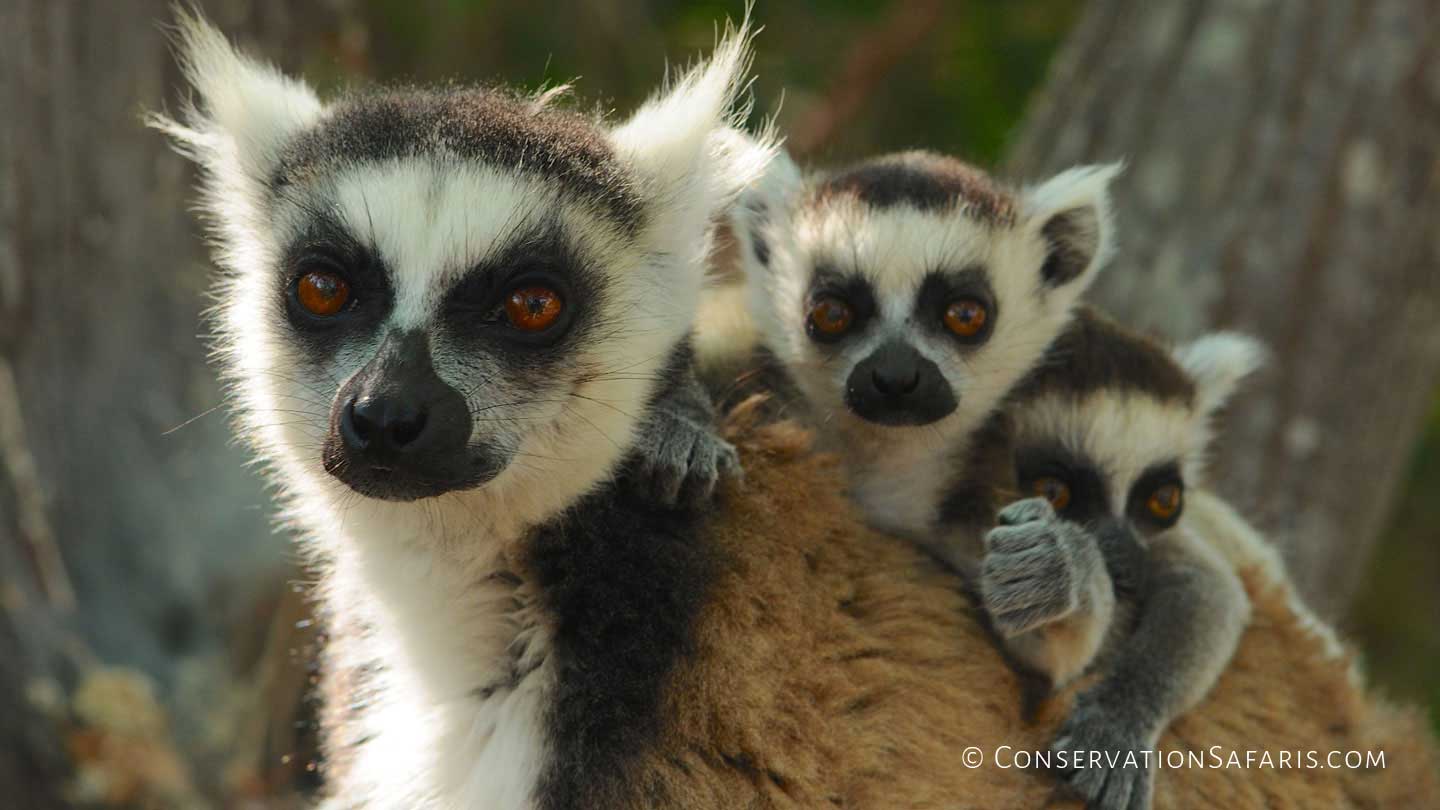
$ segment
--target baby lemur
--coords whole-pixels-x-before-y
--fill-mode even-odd
[[[982,430],[1004,398],[1066,324],[1076,299],[1090,285],[1111,250],[1109,183],[1118,170],[1115,166],[1073,168],[1035,187],[1013,190],[959,160],[924,152],[909,152],[870,160],[847,169],[805,177],[787,157],[778,155],[761,181],[743,195],[733,214],[752,316],[764,346],[783,369],[824,446],[843,455],[853,496],[876,527],[907,536],[971,575],[982,554],[981,534],[993,524],[994,504],[987,501],[991,472],[968,460],[992,454]]]
[[[1249,602],[1237,575],[1221,555],[1182,523],[1186,487],[1199,484],[1213,415],[1261,356],[1255,342],[1237,335],[1215,334],[1169,352],[1088,309],[1081,309],[1035,370],[1014,392],[1006,409],[1019,491],[1036,495],[1005,507],[987,538],[979,585],[983,603],[1008,652],[1022,665],[1060,687],[1093,666],[1103,674],[1097,683],[1081,693],[1053,743],[1054,751],[1140,752],[1152,749],[1168,722],[1203,698],[1228,663],[1248,619]],[[1064,778],[1095,808],[1123,810],[1149,807],[1150,771],[1132,767],[1083,767],[1064,772]]]

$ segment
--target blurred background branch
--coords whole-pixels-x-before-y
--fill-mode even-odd
[[[37,583],[50,607],[59,612],[69,612],[75,608],[75,594],[47,514],[47,507],[35,460],[25,439],[25,427],[18,388],[10,363],[4,356],[0,356],[0,462],[11,485],[16,514],[16,529],[27,550]]]
[[[823,96],[809,104],[805,110],[795,118],[785,134],[787,147],[797,159],[808,155],[819,146],[833,142],[843,128],[865,112],[868,102],[884,84],[895,66],[915,49],[916,45],[935,31],[945,5],[941,0],[906,0],[893,4],[880,24],[857,38],[848,50],[848,55]]]

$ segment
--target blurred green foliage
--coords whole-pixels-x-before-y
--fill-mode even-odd
[[[1362,644],[1366,669],[1375,681],[1398,697],[1422,700],[1429,705],[1434,728],[1440,733],[1440,397],[1436,400],[1421,442],[1416,449],[1408,479],[1389,528],[1379,545],[1366,586],[1358,598],[1346,630]]]
[[[655,88],[666,55],[672,66],[685,63],[713,45],[717,21],[744,13],[741,0],[586,0],[358,0],[332,49],[306,71],[316,80],[331,85],[368,80],[424,82],[497,82],[532,88],[576,80],[576,96],[603,109],[629,109]],[[936,25],[895,61],[858,116],[846,122],[808,158],[822,165],[895,149],[926,146],[988,165],[996,163],[1057,47],[1078,16],[1084,0],[973,0],[945,4]],[[1440,528],[1440,407],[1438,400],[1428,431],[1416,454],[1410,479],[1347,629],[1361,644],[1373,681],[1399,697],[1427,701],[1440,730]],[[756,41],[755,117],[777,115],[782,129],[825,99],[854,50],[909,5],[895,0],[809,0],[758,3],[752,16],[764,29]]]
[[[360,0],[359,25],[344,63],[372,77],[393,81],[499,81],[530,88],[575,80],[579,97],[607,108],[628,109],[653,89],[663,68],[662,54],[679,65],[713,45],[716,22],[743,14],[742,2],[661,0],[568,2],[499,0]],[[1031,92],[1042,81],[1051,55],[1078,15],[1082,0],[990,0],[945,4],[935,28],[899,58],[860,114],[813,156],[820,161],[845,160],[880,151],[924,146],[989,164],[997,159]],[[878,0],[811,0],[757,4],[752,17],[764,29],[756,40],[755,115],[779,114],[781,125],[821,101],[855,47],[894,15],[907,13],[905,4]]]

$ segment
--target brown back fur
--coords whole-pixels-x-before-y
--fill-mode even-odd
[[[640,769],[639,793],[671,797],[686,808],[1019,808],[1078,805],[1056,799],[1048,775],[994,766],[997,747],[1044,751],[1063,715],[1068,695],[1051,700],[1033,724],[1022,721],[1020,683],[1003,661],[956,578],[904,541],[868,531],[843,496],[837,461],[810,453],[808,435],[791,425],[746,425],[743,417],[731,427],[742,452],[747,478],[724,493],[725,504],[710,537],[727,557],[726,569],[699,621],[697,651],[676,670],[667,687],[665,736]],[[1385,770],[1165,769],[1156,774],[1155,808],[1440,808],[1440,755],[1418,716],[1385,706],[1354,683],[1349,657],[1336,657],[1292,612],[1286,593],[1254,570],[1245,573],[1255,614],[1233,662],[1209,697],[1161,738],[1161,750],[1311,751],[1384,750]],[[965,747],[979,746],[988,762],[976,770],[961,766]]]

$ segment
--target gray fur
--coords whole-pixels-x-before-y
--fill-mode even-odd
[[[1085,801],[1088,810],[1143,810],[1150,806],[1153,789],[1153,771],[1145,766],[1144,751],[1151,747],[1137,728],[1126,724],[1129,718],[1119,719],[1108,717],[1105,708],[1089,703],[1078,703],[1065,722],[1052,746],[1054,752],[1066,751],[1087,758],[1090,751],[1101,751],[1114,756],[1115,768],[1106,767],[1107,762],[1103,760],[1100,767],[1074,767],[1061,770],[1060,774],[1070,790]],[[1128,758],[1134,756],[1134,767]]]
[[[1182,531],[1172,531],[1155,539],[1151,567],[1136,627],[1111,661],[1106,678],[1079,696],[1071,713],[1059,731],[1051,750],[1098,750],[1120,754],[1151,749],[1170,722],[1201,699],[1228,663],[1248,618],[1249,603],[1238,577],[1196,538]],[[1146,769],[1070,768],[1061,777],[1096,810],[1138,810],[1149,807],[1153,775]]]
[[[687,371],[675,387],[663,395],[653,406],[637,437],[636,449],[640,474],[634,477],[642,496],[651,497],[665,506],[702,503],[712,497],[721,478],[741,473],[738,455],[733,445],[719,436],[714,406],[708,394],[693,373]]]
[[[1036,497],[1016,502],[1000,512],[997,526],[985,537],[986,553],[982,561],[979,583],[982,601],[996,628],[1005,638],[1012,638],[1092,606],[1085,586],[1098,571],[1103,571],[1104,562],[1095,539],[1081,526],[1061,519],[1045,499]]]

